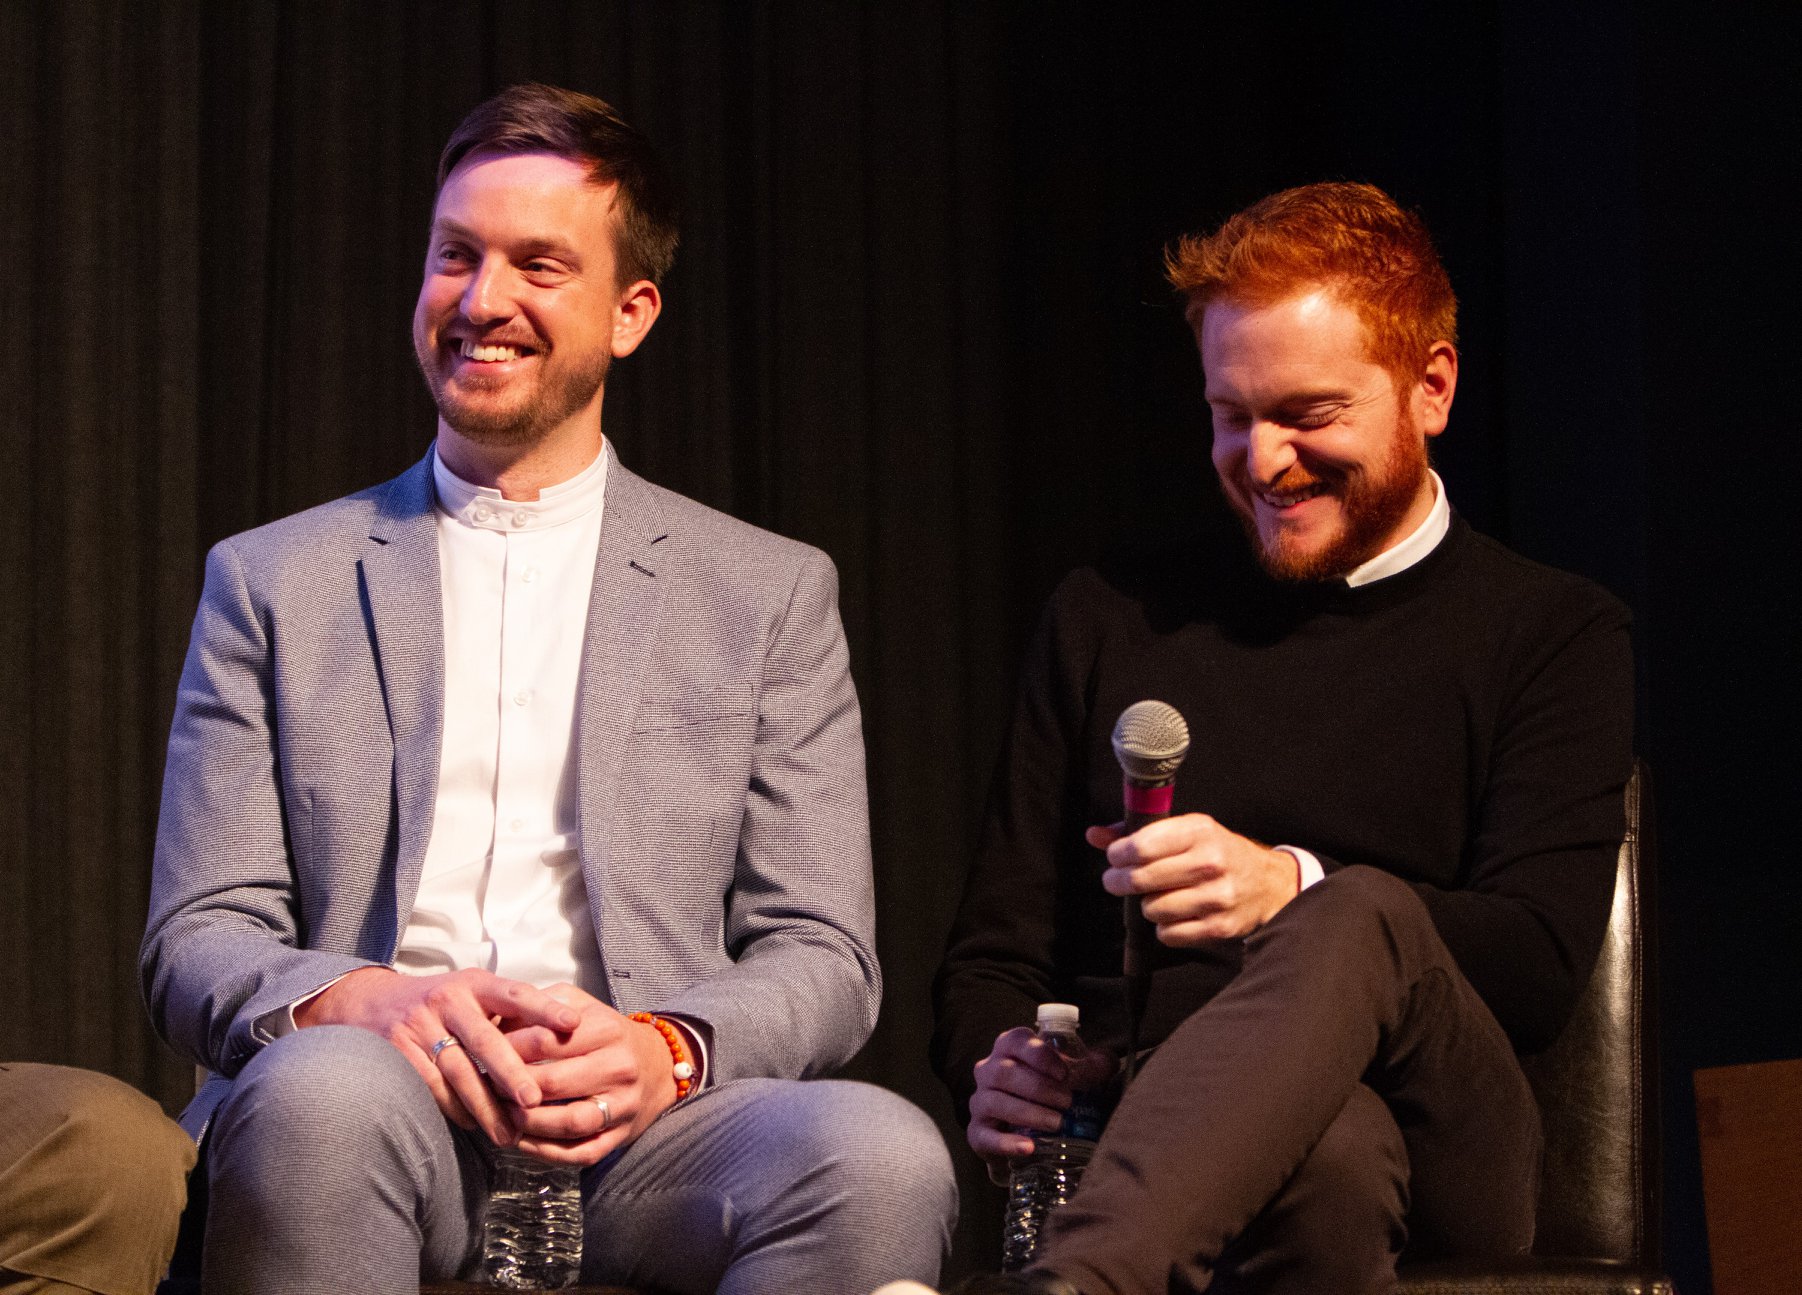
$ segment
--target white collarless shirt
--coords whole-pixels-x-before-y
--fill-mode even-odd
[[[544,490],[536,502],[511,501],[459,478],[434,454],[445,663],[442,745],[433,823],[415,903],[393,963],[403,973],[430,974],[475,967],[540,986],[564,980],[597,994],[604,985],[578,852],[580,816],[574,749],[582,651],[602,523],[606,468],[605,453],[574,479]]]
[[[1428,514],[1410,534],[1383,552],[1371,558],[1346,575],[1345,582],[1350,587],[1358,587],[1398,574],[1419,562],[1435,549],[1450,529],[1450,510],[1443,483],[1436,473],[1429,468],[1428,474],[1434,493],[1434,500]]]

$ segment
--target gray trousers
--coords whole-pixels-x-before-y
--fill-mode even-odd
[[[1532,1242],[1541,1142],[1536,1102],[1501,1027],[1457,968],[1417,894],[1399,878],[1365,867],[1351,867],[1305,891],[1245,943],[1242,968],[1229,984],[1174,1031],[1142,1069],[1112,1118],[1074,1199],[1054,1215],[1041,1265],[1092,1295],[1161,1295],[1202,1290],[1317,1295],[1365,1295],[1390,1289],[1402,1245],[1422,1256],[1493,1257],[1525,1252]]]
[[[795,1291],[860,1295],[895,1277],[935,1282],[957,1209],[949,1157],[937,1129],[919,1109],[881,1088],[852,1082],[750,1079],[711,1088],[671,1108],[634,1143],[584,1173],[585,1224],[583,1281],[727,1295]],[[420,1280],[472,1276],[481,1256],[480,1212],[489,1172],[481,1138],[449,1125],[406,1060],[379,1036],[354,1027],[298,1030],[273,1042],[246,1066],[216,1114],[207,1141],[211,1188],[203,1271],[207,1291],[416,1295]]]

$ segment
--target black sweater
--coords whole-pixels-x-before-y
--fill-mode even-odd
[[[996,775],[984,831],[936,988],[935,1064],[962,1106],[972,1091],[971,1069],[1004,1029],[1031,1022],[1038,1001],[1078,1001],[1091,1041],[1119,1042],[1120,905],[1101,890],[1102,855],[1082,842],[1083,827],[1121,818],[1120,774],[1109,744],[1112,725],[1126,705],[1150,697],[1173,704],[1188,720],[1193,742],[1177,782],[1174,812],[1206,811],[1234,832],[1315,851],[1328,871],[1355,863],[1377,867],[1415,883],[1458,964],[1521,1051],[1539,1050],[1554,1038],[1587,980],[1607,921],[1631,749],[1632,688],[1627,609],[1592,583],[1515,556],[1455,518],[1444,542],[1411,569],[1369,585],[1277,585],[1236,554],[1078,570],[1054,593],[1023,671],[1021,694]],[[1154,1043],[1217,990],[1236,966],[1236,943],[1158,953],[1144,1039]]]

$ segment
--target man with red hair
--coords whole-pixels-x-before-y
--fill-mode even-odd
[[[1355,1293],[1388,1289],[1399,1254],[1471,1256],[1523,1252],[1531,1245],[1540,1148],[1537,1111],[1516,1057],[1552,1041],[1587,980],[1606,923],[1631,745],[1631,669],[1625,608],[1590,582],[1528,562],[1472,531],[1450,508],[1426,447],[1447,425],[1458,373],[1455,297],[1422,222],[1370,185],[1318,184],[1277,194],[1172,249],[1167,266],[1201,350],[1219,485],[1251,543],[1077,571],[1055,593],[1028,663],[981,847],[939,981],[936,1059],[968,1116],[968,1141],[998,1175],[1090,1085],[1027,1029],[1038,1001],[1075,1000],[1093,1042],[1122,1045],[1120,920],[1105,896],[1138,896],[1156,932],[1141,1061],[1073,1201],[1056,1212],[1034,1268],[981,1289],[1096,1294],[1210,1290]],[[1120,711],[1147,696],[1174,704],[1195,732],[1169,818],[1123,835],[1119,773],[1108,739]]]

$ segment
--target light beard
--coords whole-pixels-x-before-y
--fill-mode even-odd
[[[1316,582],[1342,577],[1385,550],[1416,501],[1430,471],[1425,439],[1413,426],[1411,420],[1402,419],[1383,461],[1372,471],[1325,481],[1326,489],[1337,497],[1343,517],[1338,532],[1316,549],[1287,544],[1281,535],[1269,544],[1258,530],[1254,509],[1243,508],[1228,494],[1228,499],[1265,573],[1284,583]]]
[[[534,444],[588,405],[603,386],[613,357],[603,350],[593,357],[586,366],[566,371],[551,364],[549,352],[544,352],[540,381],[526,398],[507,407],[461,400],[440,368],[440,352],[415,345],[416,359],[442,420],[470,443],[502,448]],[[484,389],[479,374],[473,389]]]

